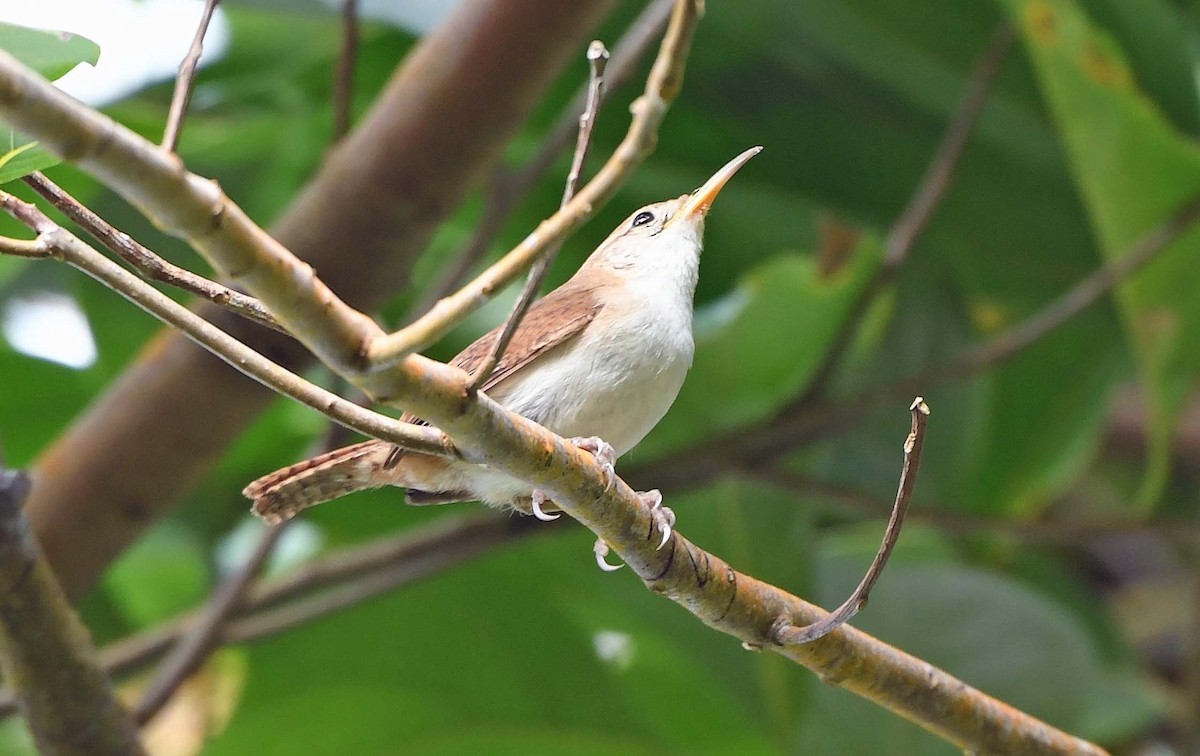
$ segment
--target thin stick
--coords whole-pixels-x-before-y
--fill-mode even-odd
[[[176,327],[202,346],[239,371],[273,389],[320,412],[334,421],[372,437],[392,441],[402,446],[441,456],[455,456],[453,445],[441,432],[431,428],[405,423],[361,407],[315,385],[268,359],[147,284],[57,225],[37,207],[0,190],[0,208],[38,233],[37,243],[42,247],[44,257],[63,260],[100,281],[163,322]]]
[[[643,93],[631,106],[632,119],[625,137],[605,164],[568,204],[542,223],[515,248],[460,290],[441,300],[426,314],[404,329],[370,340],[365,352],[366,362],[375,371],[399,364],[405,357],[440,338],[464,318],[480,307],[531,264],[550,246],[560,242],[577,229],[608,201],[636,167],[653,151],[659,126],[681,87],[684,68],[694,29],[699,17],[699,3],[695,0],[677,0],[665,35]]]
[[[543,178],[577,133],[579,120],[586,106],[588,85],[585,85],[565,108],[561,116],[542,141],[538,152],[534,158],[519,169],[498,168],[493,175],[487,191],[483,214],[470,240],[451,257],[451,261],[411,308],[413,314],[425,313],[438,301],[463,284],[465,275],[483,258],[507,219],[519,204]],[[606,73],[609,91],[615,89],[631,79],[642,59],[663,32],[675,0],[656,0],[642,11],[616,43]]]
[[[38,171],[24,178],[25,182],[98,242],[128,262],[144,279],[162,282],[201,297],[248,319],[280,332],[287,333],[259,300],[168,262],[123,232],[119,231],[93,211]]]
[[[866,605],[871,590],[881,575],[899,537],[904,518],[911,500],[919,469],[929,408],[921,397],[917,397],[910,406],[912,426],[904,445],[904,461],[895,502],[880,548],[860,583],[843,604],[824,618],[800,627],[795,626],[791,617],[782,614],[780,624],[774,629],[777,642],[782,645],[809,643],[824,636],[847,622]]]
[[[190,47],[179,67],[172,99],[161,145],[164,150],[173,153],[176,149],[184,118],[190,102],[194,77],[203,49],[203,41],[215,9],[219,0],[206,0],[200,21]]]
[[[222,630],[228,619],[243,605],[247,590],[266,562],[286,528],[286,522],[275,526],[268,526],[247,561],[235,572],[221,583],[193,625],[184,632],[159,667],[155,675],[143,692],[134,714],[137,724],[144,725],[150,721],[172,697],[177,689],[201,666],[212,650],[220,645]]]
[[[560,207],[565,207],[576,193],[591,144],[593,130],[604,89],[604,72],[610,56],[602,41],[596,40],[589,45],[587,56],[590,70],[585,110],[579,119],[578,136],[570,170],[565,185]],[[472,379],[471,390],[479,390],[486,382],[502,358],[517,329],[541,287],[549,268],[563,245],[561,241],[547,247],[530,271],[523,289],[490,353],[476,371]]]
[[[995,31],[990,42],[973,67],[966,92],[915,192],[887,235],[883,262],[855,301],[814,374],[809,386],[790,406],[795,407],[808,406],[825,393],[869,309],[870,305],[906,262],[915,243],[932,219],[950,187],[968,141],[978,122],[1014,38],[1014,29],[1006,22],[1002,22]]]
[[[109,679],[98,664],[89,634],[67,600],[40,551],[21,510],[32,484],[25,474],[0,468],[0,667],[7,682],[14,687],[15,699],[40,754],[124,756],[143,754],[136,726],[116,697]]]
[[[359,33],[358,20],[358,0],[342,0],[342,21],[343,43],[335,75],[333,103],[334,107],[333,142],[338,141],[349,131]]]

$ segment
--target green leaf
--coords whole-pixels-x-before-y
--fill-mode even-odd
[[[40,146],[35,142],[25,141],[0,155],[0,185],[21,178],[34,172],[44,170],[61,162],[59,158]],[[19,142],[21,137],[16,137],[13,132],[8,131],[8,136]]]
[[[1005,4],[1022,35],[1069,152],[1074,173],[1104,255],[1109,261],[1119,259],[1137,240],[1200,191],[1200,151],[1189,137],[1179,133],[1138,87],[1122,52],[1109,37],[1098,31],[1077,3],[1070,0],[1006,0]],[[1151,266],[1119,288],[1118,301],[1126,332],[1133,344],[1150,406],[1150,462],[1141,497],[1143,504],[1153,502],[1165,481],[1169,460],[1170,432],[1200,369],[1200,311],[1195,306],[1193,289],[1179,282],[1200,280],[1200,231],[1193,230],[1165,249]]]
[[[98,45],[82,36],[67,32],[45,31],[0,22],[0,47],[46,78],[54,81],[81,63],[96,64],[100,53]],[[8,151],[0,155],[0,185],[59,163],[60,159],[44,149],[18,135],[11,129],[0,127],[0,148]]]
[[[59,78],[81,63],[97,64],[100,53],[99,45],[86,38],[70,32],[41,30],[0,22],[0,48],[51,81]]]
[[[103,585],[113,603],[120,608],[133,626],[144,627],[171,617],[202,602],[209,587],[209,574],[206,560],[198,542],[183,530],[167,525],[155,530],[125,553],[105,575]]]

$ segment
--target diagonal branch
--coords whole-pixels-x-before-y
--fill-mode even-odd
[[[867,604],[870,591],[878,580],[897,542],[905,516],[913,494],[919,469],[929,408],[921,397],[917,397],[910,406],[912,417],[912,427],[904,445],[904,461],[894,505],[881,546],[863,578],[847,600],[826,617],[801,627],[794,625],[791,617],[781,616],[775,632],[775,640],[781,645],[809,643],[820,638],[849,621]]]
[[[340,139],[349,131],[354,87],[354,78],[359,37],[358,0],[342,0],[342,21],[343,43],[336,69],[334,84],[333,101],[334,108],[333,138],[335,142]]]
[[[361,407],[307,381],[259,354],[144,282],[57,225],[35,206],[0,190],[0,208],[38,233],[36,244],[45,258],[61,259],[100,281],[165,323],[174,326],[248,376],[279,392],[315,409],[336,422],[368,435],[393,441],[408,448],[419,449],[440,456],[454,455],[452,447],[442,433],[431,428],[405,423]],[[0,254],[8,251],[4,246],[0,246]]]
[[[170,106],[161,147],[168,152],[175,152],[179,137],[193,91],[193,80],[203,49],[203,41],[217,4],[220,0],[206,0],[198,26],[188,51],[180,65]]]
[[[577,143],[566,182],[560,207],[565,207],[575,195],[591,144],[592,134],[604,89],[604,72],[610,55],[603,43],[597,40],[592,42],[587,52],[590,71],[585,109],[579,120]],[[524,286],[489,354],[473,374],[471,390],[478,390],[484,385],[502,358],[517,329],[545,280],[545,276],[562,246],[560,242],[549,246],[531,268]]]
[[[483,216],[469,241],[455,253],[435,283],[427,289],[412,307],[412,313],[424,313],[438,301],[461,285],[464,277],[486,253],[498,234],[505,220],[550,169],[560,154],[577,134],[579,119],[586,107],[587,89],[587,84],[566,107],[559,119],[542,140],[538,151],[534,158],[518,169],[497,168],[486,195]],[[631,24],[615,45],[606,73],[609,89],[615,89],[631,79],[641,60],[665,28],[675,0],[653,0]]]
[[[552,245],[560,243],[607,203],[630,174],[654,150],[659,126],[682,85],[684,66],[702,4],[691,0],[677,0],[666,33],[642,95],[629,107],[633,116],[628,132],[609,159],[590,182],[567,204],[545,221],[519,245],[460,290],[436,303],[430,311],[407,327],[371,342],[365,352],[366,361],[375,369],[396,365],[408,355],[436,341],[469,314],[483,305],[500,289],[510,282]]]
[[[132,265],[143,278],[162,282],[201,297],[251,320],[274,330],[286,333],[264,305],[255,298],[205,278],[167,261],[139,243],[127,234],[116,229],[40,172],[36,172],[24,178],[25,182],[77,225],[107,248]]]
[[[99,668],[89,634],[70,606],[38,548],[21,510],[32,483],[25,474],[0,468],[0,667],[7,683],[14,688],[16,702],[41,753],[69,756],[133,756],[144,753],[134,722],[116,698],[107,675]]]

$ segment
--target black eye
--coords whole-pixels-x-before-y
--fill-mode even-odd
[[[652,222],[654,219],[654,215],[650,212],[644,211],[637,214],[632,221],[632,227],[637,227]]]

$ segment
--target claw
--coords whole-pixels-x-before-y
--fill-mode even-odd
[[[575,437],[567,440],[582,450],[592,454],[605,471],[606,485],[606,490],[611,489],[616,483],[615,464],[617,456],[614,448],[600,437],[592,437]]]
[[[642,501],[650,508],[652,517],[662,535],[660,543],[655,550],[661,550],[670,539],[676,520],[672,509],[662,506],[663,497],[658,489],[653,489],[648,491],[636,493]]]
[[[609,572],[615,572],[625,565],[620,564],[614,565],[607,563],[605,558],[610,551],[609,547],[602,539],[598,538],[595,543],[593,548],[597,564],[602,571]]]
[[[545,495],[540,489],[536,489],[532,492],[531,499],[531,508],[533,516],[540,521],[547,522],[555,521],[561,517],[561,513],[548,514],[543,511],[541,505],[547,500]]]

